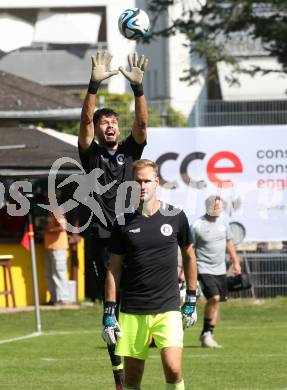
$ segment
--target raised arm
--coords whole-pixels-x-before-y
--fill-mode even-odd
[[[109,71],[108,69],[111,61],[113,57],[107,52],[97,52],[95,56],[92,56],[92,70],[91,77],[87,93],[84,102],[82,109],[81,115],[80,130],[78,140],[80,145],[82,149],[87,149],[91,144],[94,138],[94,129],[93,118],[94,112],[96,105],[96,94],[101,82],[102,81],[116,74],[118,74],[118,70]]]
[[[93,115],[96,104],[96,94],[92,94],[88,92],[87,92],[82,109],[81,115],[80,130],[78,138],[79,145],[80,145],[83,150],[88,149],[92,142],[94,138],[94,134]]]
[[[135,97],[135,118],[132,130],[133,137],[138,144],[141,144],[145,142],[147,135],[148,112],[146,100],[144,96],[143,87],[142,83],[144,74],[148,64],[148,59],[144,55],[138,56],[137,52],[128,56],[128,60],[130,68],[130,71],[128,71],[122,67],[119,68],[120,71],[129,81]]]

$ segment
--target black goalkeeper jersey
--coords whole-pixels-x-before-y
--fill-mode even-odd
[[[137,314],[148,314],[161,313],[169,311],[180,311],[179,289],[177,272],[178,258],[178,245],[181,247],[188,246],[192,241],[191,235],[187,218],[185,214],[182,210],[178,210],[176,215],[166,215],[166,207],[174,213],[175,209],[168,205],[161,204],[161,208],[153,215],[149,217],[145,217],[137,212],[125,215],[125,224],[121,226],[119,218],[115,223],[112,232],[110,243],[110,249],[111,253],[119,254],[124,256],[122,271],[121,290],[121,311],[126,313]]]
[[[106,148],[102,147],[95,142],[92,142],[89,148],[84,150],[78,145],[80,160],[85,171],[88,175],[94,168],[100,168],[103,172],[101,176],[97,179],[101,186],[105,186],[111,182],[116,181],[114,185],[109,190],[102,194],[94,193],[94,197],[101,208],[106,220],[106,224],[102,223],[94,214],[91,225],[94,235],[99,238],[109,238],[112,227],[115,217],[115,204],[118,188],[121,183],[132,180],[132,163],[141,158],[142,153],[146,143],[140,144],[136,143],[132,135],[129,135],[124,141],[120,143],[114,154],[110,154]]]

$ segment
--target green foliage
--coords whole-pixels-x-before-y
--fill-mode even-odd
[[[104,90],[99,90],[97,97],[97,108],[104,107],[110,107],[119,114],[119,124],[121,131],[121,137],[123,138],[127,136],[131,131],[134,119],[134,104],[133,106],[134,97],[126,93],[122,94],[109,93]],[[148,127],[160,127],[164,125],[171,127],[182,127],[187,126],[187,119],[184,115],[170,107],[166,109],[166,117],[155,108],[148,108],[149,116]],[[80,121],[74,121],[65,121],[43,122],[36,124],[41,127],[51,128],[55,130],[69,134],[78,135],[80,126]],[[83,101],[86,91],[82,91],[81,98]]]
[[[162,120],[160,112],[154,108],[149,108],[148,111],[149,115],[148,126],[151,127],[160,127],[162,124]]]
[[[167,125],[170,127],[186,127],[188,126],[188,122],[186,117],[180,112],[173,109],[174,108],[169,107],[167,110]]]
[[[185,70],[182,79],[192,84],[198,81],[202,76],[206,79],[215,79],[217,70],[216,64],[221,61],[231,65],[229,79],[231,83],[237,82],[236,73],[247,73],[253,76],[257,71],[265,74],[271,72],[283,72],[272,69],[263,69],[259,67],[243,68],[229,48],[234,46],[234,37],[239,37],[247,42],[260,41],[266,54],[277,58],[282,65],[284,73],[287,73],[287,42],[286,38],[287,30],[287,0],[263,0],[259,2],[248,0],[233,0],[227,1],[217,0],[188,2],[184,0],[149,0],[148,4],[153,26],[162,25],[156,21],[160,16],[170,14],[170,24],[166,27],[159,30],[155,28],[150,37],[151,40],[158,36],[167,36],[181,33],[185,35],[187,49],[193,57],[201,59],[203,63],[200,67],[197,60],[195,65]],[[173,6],[181,7],[180,15],[173,17]]]
[[[37,125],[44,128],[50,128],[57,131],[62,132],[67,134],[78,135],[80,126],[80,121],[75,120],[67,121],[56,121],[42,122]]]

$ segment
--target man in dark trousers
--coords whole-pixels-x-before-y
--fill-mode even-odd
[[[197,280],[196,261],[192,245],[192,239],[187,218],[183,211],[161,202],[157,199],[156,190],[159,183],[158,169],[155,163],[145,159],[134,162],[134,180],[138,187],[139,199],[139,204],[135,211],[118,216],[113,228],[110,243],[111,259],[106,281],[106,296],[103,320],[103,339],[111,345],[116,344],[116,353],[124,357],[124,365],[125,379],[124,389],[139,390],[149,349],[150,339],[154,340],[156,347],[160,350],[167,390],[184,390],[182,367],[183,328],[193,325],[197,320],[196,307],[196,286]],[[180,299],[177,268],[178,264],[178,245],[181,249],[186,283],[187,287],[184,306],[180,309]],[[116,295],[121,285],[120,315],[118,324],[115,316],[116,308]]]
[[[90,227],[90,233],[92,237],[92,251],[91,255],[96,275],[96,282],[104,300],[104,283],[106,275],[106,270],[109,259],[109,251],[108,246],[110,234],[115,216],[115,205],[117,190],[121,183],[132,179],[132,164],[135,160],[140,159],[144,148],[146,144],[148,112],[142,84],[143,77],[148,61],[143,55],[139,56],[136,52],[128,56],[130,71],[121,67],[117,70],[109,71],[112,56],[107,52],[97,52],[92,59],[92,74],[82,111],[79,138],[79,154],[84,170],[89,173],[96,168],[101,170],[100,175],[97,179],[101,186],[110,187],[105,193],[94,191],[94,197],[100,208],[100,216],[94,216]],[[127,138],[120,142],[120,133],[117,112],[107,108],[100,109],[94,112],[96,105],[96,94],[101,82],[106,79],[119,73],[119,71],[125,76],[130,83],[135,97],[135,117],[131,133]],[[123,371],[120,357],[114,354],[114,346],[108,346],[113,371],[117,390],[121,390],[123,381]],[[98,142],[94,141],[95,136]]]

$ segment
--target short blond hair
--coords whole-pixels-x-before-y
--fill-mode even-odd
[[[138,171],[147,167],[151,167],[154,171],[157,178],[159,174],[159,173],[157,164],[150,160],[146,159],[141,159],[136,161],[135,161],[132,166],[133,171],[133,175]]]

